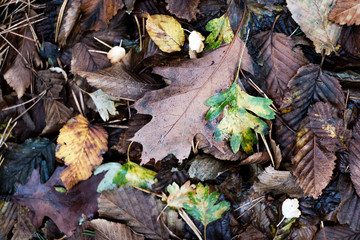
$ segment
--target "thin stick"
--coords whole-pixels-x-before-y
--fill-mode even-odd
[[[79,103],[76,96],[75,92],[72,90],[72,94],[75,101],[77,107],[81,115],[82,114],[83,116],[83,114],[80,107]]]
[[[60,9],[60,10],[57,20],[56,26],[55,39],[55,43],[57,43],[59,34],[62,21],[66,6],[68,2],[68,0],[64,0],[64,1]]]
[[[253,205],[249,208],[243,213],[238,217],[235,219],[238,219],[242,217],[244,215],[250,210],[253,208],[263,200],[260,200],[258,201]]]
[[[46,93],[47,89],[45,90],[39,94],[39,96],[34,97],[31,99],[27,101],[20,104],[15,105],[8,107],[5,108],[0,111],[4,111],[19,107],[24,105],[28,103],[33,101]]]
[[[142,51],[142,38],[140,26],[138,19],[136,15],[134,15],[135,20],[137,25],[139,34],[140,46],[140,51]]]
[[[194,232],[198,238],[199,240],[203,240],[201,234],[201,232],[200,231],[189,217],[186,212],[185,212],[183,208],[180,208],[178,211],[180,215],[183,219],[190,227]]]
[[[159,194],[148,190],[146,189],[141,188],[136,186],[131,186],[134,188],[138,190],[142,191],[146,193],[151,194],[160,198],[162,198],[162,195]]]
[[[92,52],[96,53],[103,54],[107,55],[108,52],[99,50],[88,50],[88,52]]]
[[[253,203],[254,202],[260,200],[262,200],[266,197],[262,196],[260,197],[259,197],[255,199],[254,199],[247,203],[240,206],[236,209],[234,211],[240,210],[242,208]]]
[[[93,37],[93,38],[102,44],[111,49],[113,47],[109,45],[96,37]]]
[[[262,134],[260,134],[261,137],[264,143],[266,148],[269,155],[274,168],[276,167],[275,164],[272,154],[266,140],[264,135]]]
[[[26,113],[34,106],[40,101],[45,94],[44,94],[38,98],[32,105],[18,116],[12,121],[15,122]],[[46,91],[48,90],[43,90]]]

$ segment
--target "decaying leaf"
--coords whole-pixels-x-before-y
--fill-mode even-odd
[[[154,177],[155,179],[156,172],[152,171],[137,164],[133,162],[129,161],[127,163],[123,164],[121,168],[119,169],[114,177],[113,182],[118,187],[122,185],[125,186],[136,186],[145,189],[151,188],[151,185],[155,183]]]
[[[254,45],[262,47],[260,48],[258,63],[263,66],[266,77],[266,92],[269,96],[272,99],[279,105],[280,105],[285,91],[290,80],[301,66],[306,65],[308,61],[299,47],[294,47],[294,41],[289,37],[284,34],[271,31],[265,31],[255,36]]]
[[[55,144],[46,138],[39,138],[34,140],[30,139],[26,140],[23,144],[14,144],[10,147],[5,154],[5,161],[1,164],[0,171],[0,194],[7,194],[13,192],[14,183],[17,182],[24,184],[29,180],[32,172],[35,168],[39,168],[41,177],[41,184],[48,180],[54,170],[55,160]]]
[[[163,194],[162,192],[162,201],[166,202],[169,207],[176,209],[182,208],[183,207],[183,203],[191,203],[190,198],[189,200],[188,193],[190,192],[194,192],[195,188],[195,185],[191,184],[189,180],[180,187],[174,182],[167,187],[167,190],[169,194],[167,197],[164,192]]]
[[[13,228],[13,227],[16,223],[18,210],[20,206],[16,204],[13,202],[8,202],[1,200],[0,201],[0,236],[1,238],[5,238],[10,232]]]
[[[36,66],[40,66],[41,60],[38,54],[35,43],[28,39],[21,37],[17,48],[21,55],[15,52],[16,56],[11,66],[4,74],[4,78],[9,85],[15,90],[17,95],[19,99],[24,95],[25,91],[29,86],[34,77],[33,73],[27,65],[32,61]],[[32,39],[32,35],[29,27],[24,27],[22,34],[28,38]]]
[[[73,111],[67,107],[62,103],[56,100],[49,99],[45,99],[43,102],[45,112],[46,116],[45,118],[46,124],[45,128],[42,130],[41,135],[52,133],[58,131],[73,115]]]
[[[266,193],[271,192],[275,195],[279,194],[283,194],[285,193],[291,197],[300,198],[305,196],[302,190],[299,185],[296,181],[296,178],[292,175],[290,171],[281,171],[275,170],[272,166],[268,166],[258,177],[259,181],[254,184],[254,190],[261,195]]]
[[[168,233],[160,221],[157,221],[156,218],[160,213],[164,206],[162,203],[153,196],[132,188],[121,186],[120,188],[110,191],[103,191],[98,199],[99,215],[108,219],[120,220],[124,222],[134,231],[150,239],[168,239],[169,237]],[[162,217],[163,219],[166,215],[164,213]]]
[[[314,239],[315,240],[325,240],[323,239],[330,240],[335,240],[342,239],[347,240],[356,239],[360,238],[360,231],[354,231],[347,225],[336,225],[338,226],[330,227],[325,227],[320,230],[316,235]]]
[[[59,31],[60,31],[58,38],[58,41],[60,46],[64,46],[70,34],[77,22],[78,18],[80,14],[80,10],[81,0],[73,0],[67,5],[69,6],[65,9],[65,13],[62,22],[62,24]]]
[[[146,29],[148,33],[151,38],[160,49],[165,52],[169,53],[181,50],[181,46],[183,45],[185,40],[185,36],[184,31],[180,24],[176,19],[171,16],[166,15],[162,15],[147,15],[146,25]]]
[[[224,15],[219,18],[216,18],[209,21],[206,25],[206,30],[210,32],[211,32],[207,37],[205,41],[208,45],[207,45],[206,49],[215,49],[219,47],[223,41],[227,43],[230,43],[234,37],[234,34],[231,28],[230,23],[228,16]]]
[[[331,22],[328,19],[328,15],[331,7],[335,1],[333,0],[306,0],[302,1],[292,0],[287,0],[287,8],[291,11],[293,19],[300,25],[301,29],[306,35],[310,39],[313,41],[315,48],[316,53],[320,53],[324,50],[326,55],[329,55],[333,51],[335,51],[336,43],[340,35],[341,30],[341,26]]]
[[[108,163],[103,164],[96,168],[95,172],[94,170],[94,175],[97,175],[101,173],[102,172],[107,171],[103,179],[99,184],[97,190],[97,192],[101,193],[102,191],[107,190],[112,190],[110,189],[116,188],[116,184],[113,183],[113,181],[115,176],[118,171],[122,166],[120,163],[112,162]]]
[[[231,135],[230,145],[234,153],[238,153],[240,146],[250,155],[253,151],[252,145],[257,142],[257,140],[253,130],[260,134],[266,134],[268,128],[267,124],[257,116],[267,119],[273,119],[275,115],[273,110],[268,107],[272,104],[272,100],[265,98],[250,96],[240,88],[236,81],[235,81],[229,89],[208,99],[206,105],[211,107],[206,115],[206,119],[211,121],[216,118],[224,111],[224,118],[221,120],[214,133],[215,137],[215,141],[219,141]],[[229,105],[228,109],[225,112],[224,108]],[[253,113],[252,115],[249,111]]]
[[[108,133],[100,126],[90,125],[89,121],[82,115],[78,115],[68,121],[66,125],[61,129],[57,141],[58,145],[56,151],[56,157],[63,160],[65,164],[69,166],[62,172],[60,177],[64,183],[65,187],[69,190],[80,181],[88,179],[92,174],[93,167],[100,165],[102,161],[102,154],[108,150],[107,141]]]
[[[357,57],[360,57],[360,26],[352,26],[350,27],[344,26],[339,39],[339,43],[344,50],[349,53]]]
[[[29,210],[24,207],[18,207],[17,219],[17,223],[16,223],[12,232],[13,233],[12,240],[17,240],[32,239],[33,235],[36,231],[35,227],[32,223],[29,216]]]
[[[109,114],[114,115],[118,114],[117,113],[114,103],[113,99],[107,94],[100,89],[92,93],[88,93],[92,99],[103,121],[108,121],[109,119]]]
[[[91,227],[95,229],[95,233],[96,239],[101,240],[114,240],[118,239],[125,240],[144,240],[145,238],[132,232],[131,229],[124,224],[112,222],[108,221],[104,219],[95,219],[90,222]]]
[[[350,143],[349,152],[350,152],[348,160],[349,162],[349,166],[351,174],[351,180],[353,184],[357,194],[360,196],[360,121],[357,121],[357,122],[353,129],[353,138]]]
[[[338,23],[342,25],[346,24],[349,26],[354,24],[359,26],[360,22],[360,5],[359,1],[355,0],[336,0],[335,4],[332,8],[330,13],[328,17],[331,21]]]
[[[153,117],[151,121],[137,132],[131,140],[143,144],[142,164],[147,163],[152,157],[156,160],[162,159],[171,153],[181,161],[188,156],[191,150],[193,138],[197,133],[201,133],[210,141],[212,138],[212,132],[207,130],[204,116],[209,109],[205,104],[206,100],[220,91],[228,88],[233,80],[236,68],[244,43],[237,37],[234,44],[225,46],[214,51],[206,55],[200,59],[186,60],[169,67],[156,67],[153,72],[168,78],[172,81],[171,85],[163,89],[146,93],[144,97],[137,101],[135,108],[142,114],[151,114]],[[245,70],[252,73],[252,60],[245,49],[242,61],[241,67]]]
[[[93,176],[87,181],[82,182],[65,194],[57,192],[54,187],[63,185],[60,177],[59,177],[64,168],[57,168],[49,180],[44,184],[40,184],[40,176],[38,170],[34,170],[29,181],[26,185],[17,184],[18,191],[11,197],[14,201],[29,208],[33,214],[31,218],[35,227],[38,228],[42,225],[43,219],[46,216],[51,218],[55,222],[59,229],[67,235],[70,236],[78,224],[79,219],[82,217],[82,214],[89,216],[93,215],[97,209],[97,204],[96,200],[98,196],[96,189],[103,175]]]
[[[160,86],[160,84],[154,82],[150,82],[147,80],[140,77],[136,74],[132,73],[126,69],[120,62],[119,64],[112,65],[112,67],[104,69],[94,72],[76,71],[76,73],[85,78],[86,78],[88,83],[92,86],[102,90],[108,94],[112,97],[117,98],[125,98],[132,99],[136,100],[140,98],[148,91],[158,89]]]
[[[199,6],[200,0],[165,0],[168,4],[167,9],[173,14],[180,18],[186,19],[188,21],[196,20],[196,15],[198,11],[197,7]]]
[[[196,187],[196,192],[188,192],[188,196],[192,203],[183,202],[183,207],[185,208],[186,212],[201,222],[204,226],[204,232],[206,232],[206,226],[211,222],[221,218],[223,214],[230,209],[230,205],[227,201],[222,201],[215,205],[220,195],[218,192],[209,193],[209,186],[203,186],[202,183],[198,183]]]

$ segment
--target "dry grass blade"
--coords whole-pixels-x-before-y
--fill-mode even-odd
[[[189,217],[186,212],[185,212],[183,208],[181,208],[180,207],[179,212],[180,215],[183,219],[189,226],[194,232],[196,236],[197,236],[199,240],[203,240],[202,237],[201,233],[200,231]]]

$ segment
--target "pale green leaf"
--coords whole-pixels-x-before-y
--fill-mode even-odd
[[[189,197],[188,198],[188,193],[194,191],[195,185],[191,185],[189,180],[185,183],[180,187],[175,183],[175,182],[169,185],[168,184],[167,190],[169,194],[167,197],[163,192],[162,199],[162,201],[166,202],[169,207],[176,209],[182,208],[183,207],[183,203],[191,203]]]
[[[112,115],[116,115],[117,113],[114,103],[113,99],[107,94],[100,89],[92,93],[88,93],[92,99],[103,121],[105,121],[109,120],[109,113]]]
[[[108,163],[106,163],[101,165],[94,171],[94,175],[100,174],[102,172],[107,171],[103,179],[99,184],[97,190],[97,192],[101,193],[102,191],[106,190],[110,190],[117,187],[116,184],[113,183],[113,180],[117,172],[122,166],[120,163],[112,162]]]

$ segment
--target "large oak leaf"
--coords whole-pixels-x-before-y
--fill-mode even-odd
[[[206,124],[205,115],[209,108],[205,104],[206,100],[229,87],[234,79],[236,69],[244,43],[237,37],[233,44],[224,46],[210,53],[199,59],[181,61],[183,62],[167,67],[158,67],[154,68],[154,72],[167,78],[172,81],[171,85],[163,89],[146,93],[144,97],[135,104],[135,108],[142,114],[149,114],[153,116],[151,122],[146,125],[136,133],[132,140],[143,144],[142,164],[147,163],[152,157],[156,160],[160,160],[171,153],[181,161],[189,155],[193,139],[197,133],[201,133],[208,139],[212,139],[212,133],[206,130]],[[253,72],[252,67],[252,59],[245,49],[241,65],[243,69],[249,72]]]
[[[56,170],[49,180],[44,184],[40,184],[40,176],[38,170],[34,170],[29,181],[26,185],[17,184],[18,191],[11,198],[18,203],[26,206],[32,211],[33,215],[31,216],[32,222],[37,228],[41,226],[45,216],[50,217],[56,224],[61,231],[70,236],[72,231],[74,230],[83,214],[90,216],[94,214],[97,210],[97,198],[99,195],[96,190],[98,184],[103,177],[103,173],[91,178],[87,181],[81,183],[72,189],[65,193],[61,193],[56,191],[55,187],[63,185],[59,175],[65,169],[61,167],[56,169]]]

